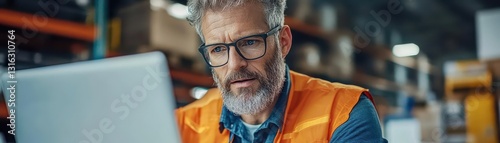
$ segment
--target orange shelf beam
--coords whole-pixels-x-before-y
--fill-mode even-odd
[[[31,14],[4,9],[0,9],[0,24],[21,28],[27,28],[41,32],[51,34],[78,39],[86,41],[93,42],[96,38],[96,32],[97,30],[95,26],[86,25],[74,22],[56,19],[47,17],[47,22],[41,26],[42,23],[36,24],[34,20],[40,20],[40,22],[44,22],[42,18]]]

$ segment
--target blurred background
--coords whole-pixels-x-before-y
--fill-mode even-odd
[[[288,0],[287,5],[285,23],[291,27],[293,36],[293,46],[285,61],[292,70],[330,81],[358,85],[369,89],[375,98],[376,106],[386,138],[391,142],[449,142],[492,143],[499,142],[500,50],[500,1],[495,0],[301,0]],[[178,107],[188,104],[202,97],[208,88],[215,87],[209,71],[197,49],[201,43],[195,31],[185,19],[187,13],[186,0],[0,0],[0,37],[6,42],[7,30],[16,30],[16,70],[107,58],[152,51],[161,51],[167,55]],[[7,124],[7,111],[4,98],[0,98],[0,120],[2,125]],[[0,54],[0,62],[3,73],[7,64],[7,45],[2,44]],[[6,133],[10,129],[6,126],[0,126],[5,140],[13,142],[13,137]]]

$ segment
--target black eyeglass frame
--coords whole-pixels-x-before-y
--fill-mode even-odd
[[[239,39],[234,42],[230,43],[218,43],[207,45],[204,44],[206,43],[201,44],[198,50],[207,64],[211,67],[220,67],[226,65],[229,61],[230,47],[233,46],[236,50],[239,56],[246,60],[254,60],[258,59],[262,57],[266,54],[267,50],[267,37],[276,33],[281,30],[282,27],[279,25],[277,26],[276,26],[267,32],[262,34],[257,34],[243,37]],[[264,48],[264,52],[262,55],[255,58],[247,58],[244,56],[243,55],[239,49],[236,44],[237,43],[241,40],[243,40],[250,37],[260,37],[264,39],[264,43],[265,47]],[[226,62],[220,65],[214,66],[211,65],[208,58],[205,54],[205,50],[208,49],[206,48],[214,45],[221,45],[226,46],[227,50],[228,48],[227,55],[228,53]]]

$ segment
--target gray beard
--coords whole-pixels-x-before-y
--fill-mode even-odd
[[[265,63],[265,70],[267,74],[267,78],[257,73],[252,72],[245,69],[241,69],[232,73],[233,74],[228,75],[224,81],[221,81],[217,76],[212,69],[212,75],[216,84],[220,90],[222,94],[224,106],[229,110],[234,113],[240,115],[255,115],[270,107],[274,102],[278,96],[282,89],[285,79],[285,64],[280,50],[276,47],[272,59]],[[255,77],[261,85],[255,92],[250,88],[239,88],[239,94],[231,90],[229,81],[239,78],[243,78],[246,77]]]

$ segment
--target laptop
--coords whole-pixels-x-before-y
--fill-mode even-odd
[[[14,79],[10,79],[5,73],[2,77],[2,89],[7,89],[15,80],[15,107],[9,108],[15,110],[15,138],[18,143],[135,143],[143,142],[150,143],[181,142],[174,113],[175,103],[172,86],[165,56],[159,52],[147,53],[99,60],[82,62],[16,71]],[[3,90],[7,103],[12,97],[9,90]]]

